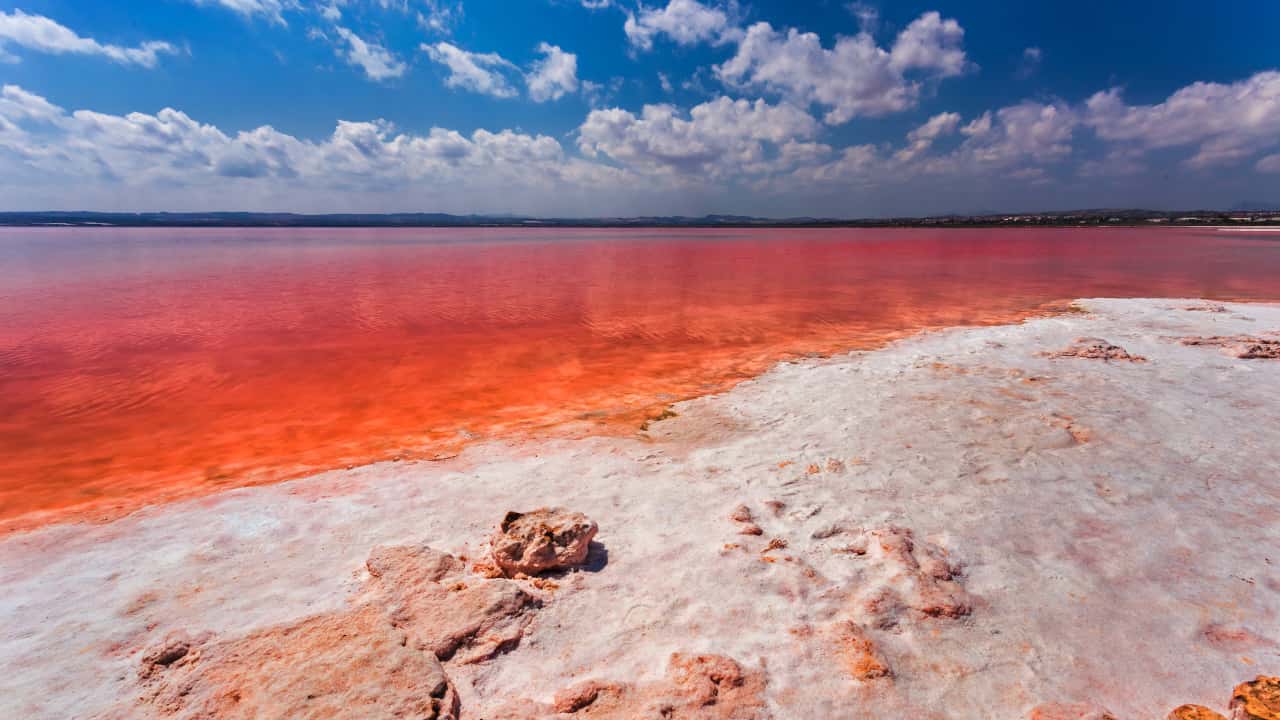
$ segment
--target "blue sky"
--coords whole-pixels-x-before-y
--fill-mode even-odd
[[[0,209],[239,210],[504,212],[563,215],[747,213],[757,215],[866,216],[1083,207],[1228,207],[1244,201],[1280,202],[1280,3],[1239,1],[1211,8],[1197,2],[886,3],[670,0],[163,0],[108,3],[66,0],[0,1]]]

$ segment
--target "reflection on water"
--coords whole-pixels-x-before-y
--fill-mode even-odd
[[[71,511],[88,517],[109,516],[147,502],[288,477],[305,471],[396,456],[431,456],[469,440],[575,422],[574,431],[633,432],[643,416],[671,399],[723,388],[793,354],[872,346],[920,328],[1008,321],[1079,296],[1189,296],[1228,299],[1280,299],[1280,244],[1274,238],[1201,229],[997,229],[993,230],[537,230],[479,229],[282,230],[0,229],[0,527],[24,527]]]

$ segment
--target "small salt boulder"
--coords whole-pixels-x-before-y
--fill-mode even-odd
[[[552,570],[579,565],[585,562],[591,541],[597,533],[598,526],[583,514],[559,508],[542,508],[528,512],[507,512],[492,539],[493,560],[506,576],[513,577],[518,574],[535,575]]]

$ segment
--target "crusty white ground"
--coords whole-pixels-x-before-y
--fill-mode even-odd
[[[768,668],[770,700],[778,717],[957,718],[1022,719],[1038,702],[1092,701],[1125,718],[1160,717],[1178,703],[1197,702],[1221,709],[1236,683],[1280,668],[1280,362],[1234,359],[1212,348],[1179,345],[1176,336],[1280,332],[1280,305],[1227,305],[1227,313],[1186,310],[1195,300],[1088,300],[1081,312],[1009,326],[928,333],[873,352],[783,365],[724,394],[677,405],[678,418],[653,425],[652,439],[596,439],[474,447],[448,463],[387,463],[147,510],[108,525],[53,527],[0,540],[0,718],[90,717],[129,692],[139,649],[175,628],[236,632],[341,606],[374,545],[423,539],[444,550],[472,555],[505,510],[559,504],[597,519],[608,564],[565,579],[518,649],[486,665],[452,669],[468,716],[515,696],[547,700],[559,687],[584,678],[643,679],[660,676],[672,651],[711,651]],[[963,562],[975,607],[968,619],[906,619],[896,630],[875,634],[897,677],[866,684],[851,681],[820,639],[795,631],[841,618],[864,559],[833,551],[847,536],[813,539],[814,531],[831,525],[907,527]],[[1149,359],[1145,365],[1042,357],[1079,336],[1101,337]],[[726,516],[738,502],[750,505],[767,534],[743,539]],[[758,551],[772,536],[787,539],[794,562],[762,562]],[[1246,639],[1215,641],[1204,632],[1216,625]],[[1079,445],[1062,426],[1072,422],[1092,435]],[[766,499],[787,503],[779,518],[764,509]],[[844,472],[825,469],[832,457],[846,464]]]

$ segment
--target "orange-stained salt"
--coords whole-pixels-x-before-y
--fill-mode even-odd
[[[103,519],[158,502],[373,460],[436,456],[478,439],[562,432],[634,433],[644,418],[675,400],[722,389],[790,356],[872,347],[922,328],[999,323],[1058,308],[1074,297],[1121,296],[1280,300],[1280,235],[1160,228],[943,230],[187,229],[8,229],[0,229],[0,533],[65,519]]]

